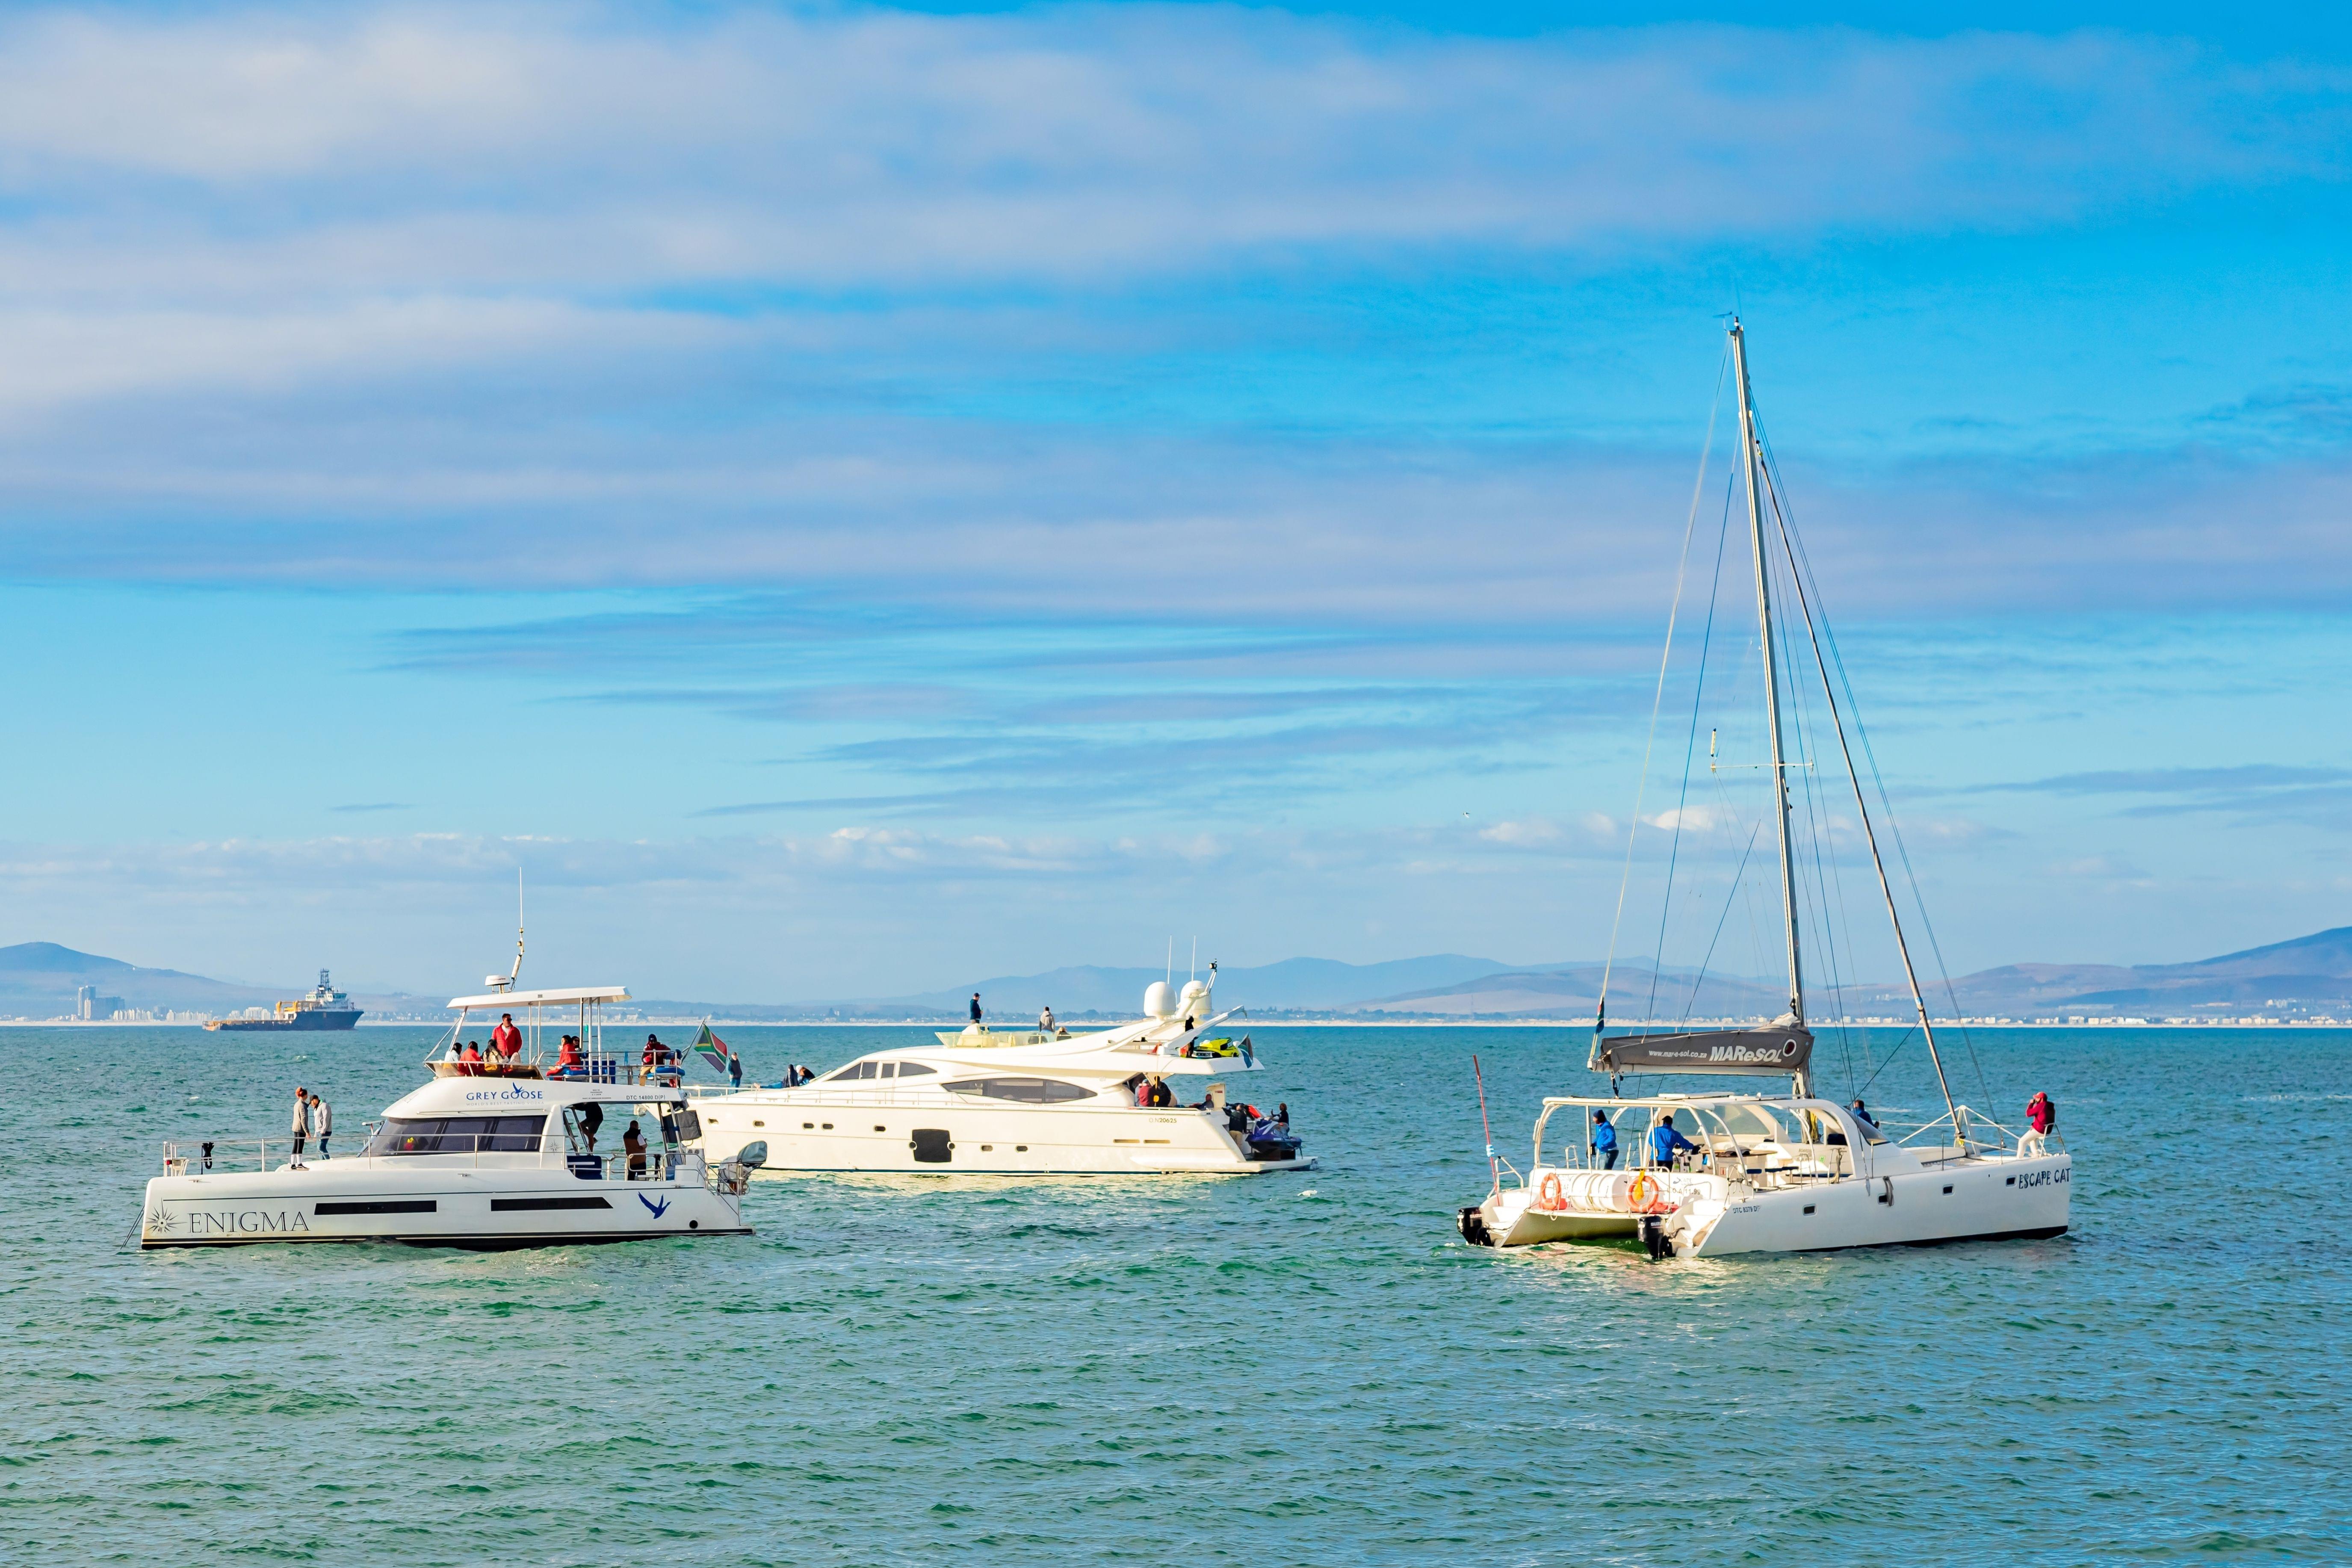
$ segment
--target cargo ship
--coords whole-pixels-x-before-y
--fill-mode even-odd
[[[302,997],[278,1002],[273,1015],[259,1016],[233,1016],[208,1020],[204,1026],[209,1030],[347,1030],[354,1027],[363,1010],[350,1005],[347,994],[331,989],[329,970],[320,969],[317,987]]]

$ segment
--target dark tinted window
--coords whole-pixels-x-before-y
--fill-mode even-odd
[[[838,1070],[830,1076],[827,1081],[843,1081],[875,1078],[877,1072],[877,1064],[870,1062],[860,1062]]]
[[[913,1062],[901,1062],[898,1066],[898,1077],[902,1079],[918,1076],[933,1076],[936,1070],[929,1065]]]
[[[942,1086],[950,1091],[961,1094],[1030,1103],[1055,1103],[1092,1098],[1092,1091],[1077,1085],[1036,1078],[994,1078],[952,1082]]]
[[[362,1152],[373,1155],[470,1153],[477,1152],[538,1152],[545,1121],[543,1115],[495,1117],[466,1117],[387,1120]]]

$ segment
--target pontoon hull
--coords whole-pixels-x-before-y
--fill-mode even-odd
[[[561,1168],[427,1169],[424,1159],[351,1160],[311,1161],[305,1168],[157,1177],[148,1183],[140,1237],[142,1248],[285,1243],[373,1241],[476,1248],[509,1248],[695,1236],[750,1234],[736,1200],[695,1181],[582,1181]]]
[[[1677,1256],[1710,1258],[1747,1253],[1799,1252],[1979,1240],[2047,1237],[2065,1233],[2070,1222],[2071,1156],[2062,1152],[2028,1158],[1985,1157],[1943,1162],[1888,1175],[1831,1178],[1800,1187],[1758,1192],[1736,1192],[1717,1176],[1668,1173],[1663,1178],[1671,1212],[1661,1215],[1665,1237]],[[1493,1194],[1464,1217],[1464,1233],[1485,1245],[1511,1248],[1559,1241],[1632,1241],[1641,1217],[1632,1213],[1545,1210],[1532,1200],[1545,1173],[1539,1170],[1529,1188]]]

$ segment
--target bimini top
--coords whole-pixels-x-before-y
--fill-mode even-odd
[[[454,998],[446,1005],[453,1010],[508,1009],[517,1006],[562,1005],[629,1001],[630,997],[625,987],[590,987],[533,990],[509,990]]]

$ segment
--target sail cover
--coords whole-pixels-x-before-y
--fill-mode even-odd
[[[1710,1073],[1752,1075],[1795,1073],[1807,1069],[1814,1037],[1802,1026],[1610,1037],[1598,1040],[1591,1066],[1610,1073]]]

